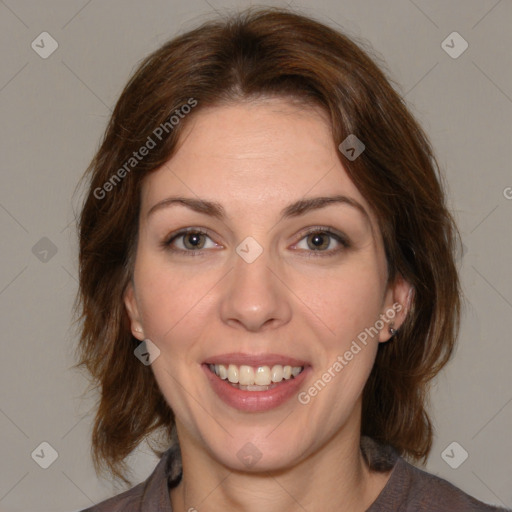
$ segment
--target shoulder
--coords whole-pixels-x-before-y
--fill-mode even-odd
[[[403,459],[399,458],[388,484],[384,490],[389,495],[388,499],[393,500],[393,495],[398,499],[395,503],[398,507],[389,510],[399,510],[403,512],[428,512],[432,511],[441,512],[463,511],[480,512],[490,512],[505,511],[506,509],[486,504],[469,495],[446,480],[416,467],[410,464]],[[382,507],[382,512],[389,509]],[[384,501],[387,496],[383,496]]]
[[[181,477],[181,454],[177,445],[172,445],[162,456],[160,460],[150,476],[145,481],[122,493],[110,498],[80,512],[150,512],[158,510],[164,512],[172,512],[169,490],[178,483]]]
[[[362,452],[370,468],[375,471],[392,471],[388,481],[377,498],[366,512],[451,512],[455,511],[474,512],[512,512],[512,510],[486,504],[469,495],[446,480],[412,465],[399,455],[391,446],[383,444],[369,437],[361,437],[361,444]]]
[[[143,482],[122,493],[110,498],[80,512],[138,512],[140,509],[141,499],[144,492],[145,482]]]

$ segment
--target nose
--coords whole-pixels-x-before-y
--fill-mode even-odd
[[[231,326],[253,332],[268,329],[272,329],[284,325],[290,321],[291,313],[290,293],[279,277],[277,272],[271,268],[271,262],[268,253],[264,251],[255,261],[249,263],[237,254],[234,254],[234,269],[228,274],[224,285],[220,308],[220,312],[223,322]]]

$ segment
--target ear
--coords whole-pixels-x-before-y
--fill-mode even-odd
[[[124,293],[123,298],[126,310],[130,319],[131,325],[131,329],[133,336],[142,341],[144,340],[144,333],[141,321],[134,288],[132,280],[130,281],[127,286]]]
[[[412,285],[401,276],[397,276],[394,282],[390,283],[386,292],[380,317],[384,324],[383,328],[379,331],[379,342],[388,342],[393,335],[390,332],[390,327],[397,331],[403,323],[407,315],[410,310],[414,293],[414,289]]]

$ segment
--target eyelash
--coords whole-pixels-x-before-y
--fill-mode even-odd
[[[313,234],[322,234],[336,240],[341,246],[336,249],[326,250],[327,251],[300,250],[309,254],[304,257],[326,257],[333,256],[344,250],[348,249],[352,246],[345,237],[331,228],[323,226],[314,226],[301,234],[301,237],[295,246],[304,239]],[[194,257],[199,256],[204,256],[204,249],[190,250],[177,249],[170,246],[174,241],[190,233],[204,235],[211,239],[208,232],[203,229],[191,227],[179,231],[168,236],[161,244],[161,247],[172,252]]]

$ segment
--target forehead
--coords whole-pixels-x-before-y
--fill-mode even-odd
[[[350,179],[342,165],[326,114],[321,109],[298,105],[286,100],[273,98],[265,100],[237,103],[198,110],[186,123],[179,142],[178,150],[166,164],[145,178],[143,186],[143,213],[172,193],[219,202],[225,205],[226,212],[241,213],[250,209],[257,211],[280,211],[290,203],[304,198],[342,194],[353,198],[363,205],[374,222],[370,206]]]

